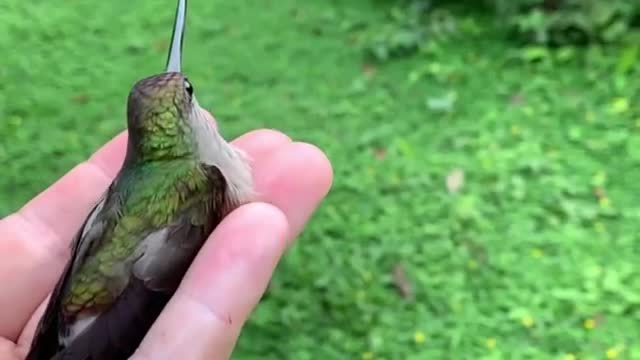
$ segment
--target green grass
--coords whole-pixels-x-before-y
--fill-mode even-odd
[[[268,294],[254,314],[239,343],[234,359],[571,359],[640,359],[640,269],[636,266],[640,253],[640,165],[640,119],[638,78],[640,70],[626,48],[567,49],[530,61],[536,50],[518,50],[504,40],[484,17],[461,16],[465,31],[431,42],[421,54],[383,64],[363,66],[362,43],[386,17],[386,6],[367,0],[334,1],[192,0],[185,49],[185,67],[202,103],[216,115],[226,136],[231,137],[257,127],[274,127],[326,150],[335,168],[335,187],[299,241],[281,263]],[[125,97],[134,80],[162,70],[174,7],[171,1],[54,2],[6,0],[0,7],[0,47],[3,51],[0,73],[0,158],[5,170],[0,180],[0,214],[9,214],[125,127]],[[394,267],[402,267],[413,290],[407,299],[397,292]],[[444,179],[456,168],[464,171],[464,183],[457,193],[448,192]],[[456,94],[440,110],[437,99]]]

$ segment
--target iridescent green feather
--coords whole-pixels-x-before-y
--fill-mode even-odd
[[[144,239],[146,234],[162,228],[174,222],[181,215],[195,208],[200,204],[210,203],[206,199],[212,196],[208,177],[201,169],[198,163],[192,160],[175,160],[168,162],[150,162],[132,169],[129,174],[123,174],[122,186],[126,186],[126,198],[121,207],[119,221],[112,223],[104,232],[104,240],[91,251],[96,255],[88,258],[76,271],[77,277],[63,300],[64,310],[69,314],[86,311],[98,310],[101,306],[110,304],[118,294],[113,291],[114,278],[122,274],[131,263],[131,255]],[[202,225],[200,217],[195,215],[199,211],[194,211],[190,221],[195,225]]]

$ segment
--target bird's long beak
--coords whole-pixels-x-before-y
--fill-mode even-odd
[[[185,29],[187,0],[178,0],[178,3],[169,52],[168,57],[166,71],[169,72],[181,72],[182,60],[182,49],[184,33]]]

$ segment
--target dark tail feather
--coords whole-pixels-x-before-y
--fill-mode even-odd
[[[66,266],[60,281],[57,284],[52,293],[48,304],[35,332],[30,349],[25,360],[48,360],[61,349],[58,331],[59,325],[58,310],[60,306],[60,292],[67,277],[72,263],[68,263]]]
[[[36,338],[33,343],[30,350],[25,359],[26,360],[49,360],[52,354],[55,354],[59,348],[58,343],[57,334],[54,330],[53,333],[45,334],[36,334]]]
[[[95,320],[86,331],[77,337],[70,345],[56,354],[51,360],[126,360],[133,354],[151,326],[170,298],[170,294],[155,292],[146,288],[141,280],[133,278],[114,306]]]

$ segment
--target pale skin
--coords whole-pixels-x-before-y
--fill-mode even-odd
[[[195,260],[174,296],[149,332],[132,358],[136,360],[189,359],[223,360],[230,357],[243,325],[263,294],[279,260],[303,228],[330,188],[333,174],[330,162],[322,151],[312,145],[293,141],[287,135],[271,130],[255,130],[236,139],[231,143],[247,152],[251,158],[256,189],[259,194],[257,201],[240,207],[227,216],[209,238]],[[117,136],[100,149],[88,160],[77,166],[15,213],[0,220],[0,360],[22,360],[26,354],[45,303],[69,255],[68,244],[92,206],[119,170],[126,148],[126,132]]]

